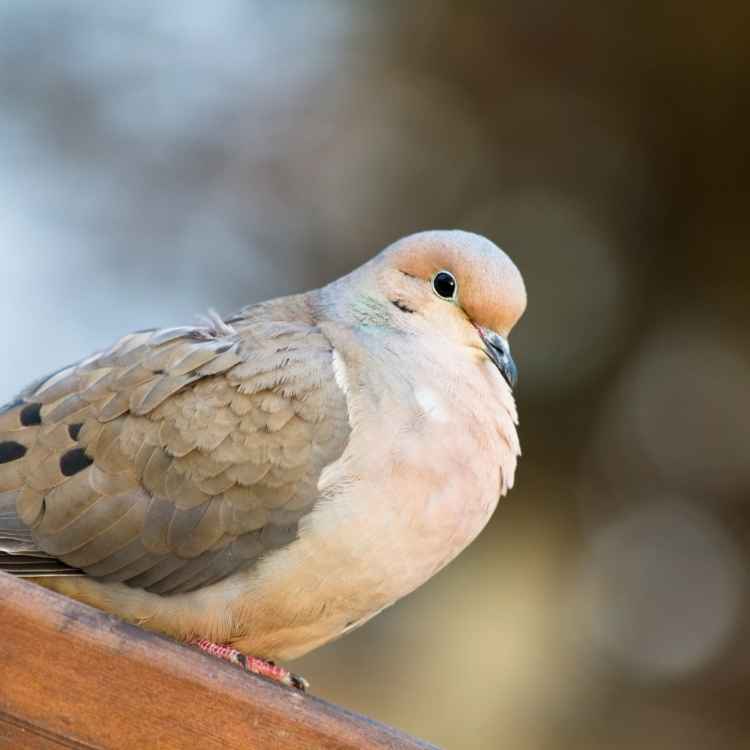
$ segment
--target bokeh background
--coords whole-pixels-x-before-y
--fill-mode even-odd
[[[474,546],[428,585],[356,633],[295,664],[318,694],[453,749],[735,748],[748,747],[750,490],[750,326],[747,174],[750,19],[746,2],[566,3],[557,0],[362,2],[323,0],[163,0],[159,3],[4,0],[0,5],[0,218],[1,401],[37,376],[104,346],[129,329],[188,322],[211,305],[227,313],[249,302],[322,284],[358,264],[400,235],[427,228],[459,227],[485,233],[512,254],[527,279],[530,309],[511,339],[521,375],[518,392],[524,452],[516,487]]]

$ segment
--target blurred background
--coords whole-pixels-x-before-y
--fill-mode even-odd
[[[748,747],[750,491],[750,255],[747,248],[748,192],[739,188],[748,164],[747,83],[750,72],[750,16],[746,3],[681,1],[613,3],[547,0],[370,2],[226,0],[96,3],[92,0],[4,0],[0,5],[0,260],[2,264],[0,402],[29,381],[141,327],[185,323],[212,305],[226,314],[250,302],[319,285],[351,269],[400,236],[421,229],[458,227],[485,233],[513,256],[528,281],[529,309],[513,336],[524,452],[515,489],[473,547],[428,585],[357,632],[295,664],[317,694],[453,749],[722,748]]]

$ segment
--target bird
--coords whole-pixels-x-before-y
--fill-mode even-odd
[[[285,684],[304,689],[307,683],[276,663],[294,659],[358,627],[430,579],[475,539],[513,483],[520,450],[513,390],[518,376],[507,338],[527,307],[523,276],[509,256],[486,237],[462,230],[431,230],[398,239],[354,271],[316,290],[253,304],[224,319],[215,312],[196,325],[140,331],[121,338],[112,346],[34,383],[0,410],[0,568],[152,631],[164,634]]]

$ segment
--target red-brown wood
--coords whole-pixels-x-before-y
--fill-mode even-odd
[[[165,638],[150,633],[30,583],[0,573],[0,749],[23,750],[95,749],[180,750],[317,750],[428,750],[431,746],[389,728],[315,698],[276,685]]]

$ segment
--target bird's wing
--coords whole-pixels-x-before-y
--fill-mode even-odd
[[[0,551],[0,569],[49,575],[73,568],[107,581],[121,581],[161,594],[187,591],[212,583],[255,561],[262,553],[294,540],[299,519],[310,511],[317,499],[317,481],[323,467],[340,457],[348,440],[349,427],[346,401],[333,376],[331,346],[312,321],[302,324],[275,321],[262,307],[257,321],[250,315],[236,331],[224,324],[136,333],[121,339],[113,348],[68,368],[26,390],[17,401],[0,411]]]

